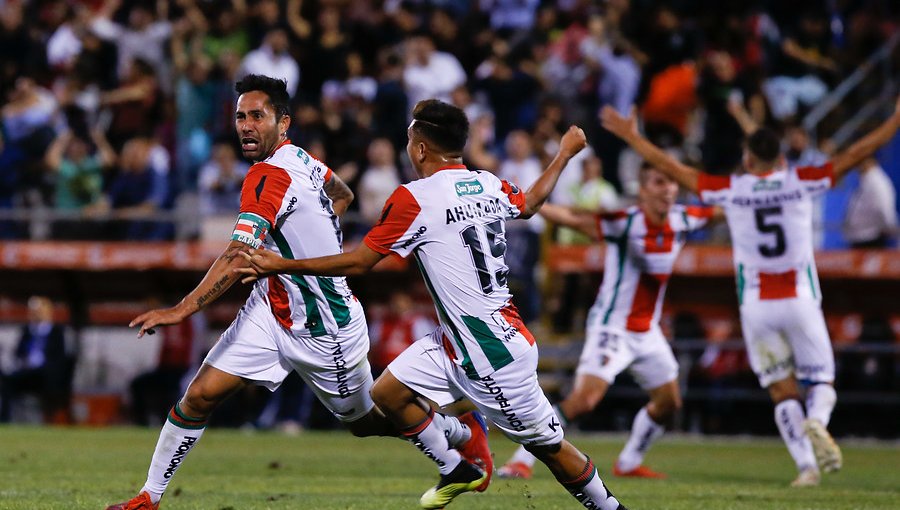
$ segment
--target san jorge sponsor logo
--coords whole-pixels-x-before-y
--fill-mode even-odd
[[[475,195],[483,193],[483,187],[481,183],[477,180],[473,180],[469,181],[459,181],[455,183],[456,192],[458,196]]]

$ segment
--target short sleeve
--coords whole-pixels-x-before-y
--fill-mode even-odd
[[[725,202],[731,194],[731,176],[720,176],[709,174],[704,172],[700,172],[697,179],[697,194],[703,202],[714,204],[719,204]]]
[[[623,233],[628,216],[628,212],[623,210],[606,212],[595,215],[598,228],[598,235],[602,238],[607,238],[618,237]]]
[[[501,190],[509,204],[510,218],[515,218],[522,214],[525,210],[525,193],[517,186],[505,180],[501,180]]]
[[[393,252],[402,257],[407,257],[414,249],[427,240],[427,227],[420,219],[421,206],[411,192],[404,186],[399,186],[386,201],[379,221],[369,232],[364,239],[364,243],[373,250],[383,255]],[[423,224],[418,226],[417,219]]]
[[[687,230],[690,231],[697,230],[705,226],[715,214],[715,208],[706,206],[687,206],[684,211],[684,216]]]
[[[796,172],[797,176],[803,188],[809,193],[815,195],[823,193],[832,188],[835,182],[833,164],[829,161],[822,165],[818,166],[797,167]]]
[[[291,182],[291,178],[286,171],[268,163],[256,163],[250,169],[244,180],[241,192],[240,207],[240,213],[251,213],[262,218],[271,225],[276,224],[276,218]]]

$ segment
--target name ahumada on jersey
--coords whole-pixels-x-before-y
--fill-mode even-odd
[[[739,300],[742,304],[751,301],[803,297],[822,299],[814,259],[813,232],[813,200],[834,185],[833,167],[830,162],[821,166],[779,169],[763,175],[748,174],[725,176],[717,176],[701,173],[698,179],[698,195],[707,204],[721,206],[724,210],[731,234]]]
[[[444,349],[471,379],[486,377],[524,355],[534,344],[534,339],[525,327],[512,303],[507,281],[505,221],[518,217],[525,208],[525,194],[515,186],[487,172],[469,170],[463,165],[444,167],[429,177],[399,186],[385,203],[379,223],[368,233],[364,241],[368,247],[382,254],[393,253],[404,258],[412,255],[416,261],[435,304],[444,335]]]
[[[249,170],[242,187],[240,213],[231,238],[257,248],[261,246],[288,259],[305,259],[342,253],[342,235],[338,216],[334,213],[331,202],[323,187],[332,177],[332,170],[299,147],[285,140],[267,160],[254,164]],[[349,324],[353,313],[360,313],[361,307],[350,290],[345,278],[278,274],[258,281],[253,290],[259,297],[267,299],[274,317],[281,325],[297,334],[316,337],[337,334],[340,328]]]

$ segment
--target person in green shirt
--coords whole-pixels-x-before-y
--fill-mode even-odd
[[[90,136],[97,150],[92,154],[89,141],[81,136],[75,135],[68,129],[59,134],[49,148],[45,156],[45,162],[48,169],[55,173],[55,185],[54,207],[63,210],[79,210],[96,202],[101,195],[103,169],[113,165],[117,155],[99,130],[91,131]]]

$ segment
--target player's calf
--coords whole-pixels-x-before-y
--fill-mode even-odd
[[[611,493],[600,478],[593,462],[570,443],[564,440],[554,445],[530,445],[526,448],[540,460],[546,464],[559,482],[568,492],[586,508],[606,510],[627,510]]]

